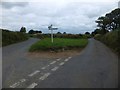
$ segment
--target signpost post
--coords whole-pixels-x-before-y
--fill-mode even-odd
[[[51,30],[51,41],[53,44],[53,30],[57,30],[59,28],[52,28],[53,25],[51,24],[52,25],[48,26],[48,29]]]

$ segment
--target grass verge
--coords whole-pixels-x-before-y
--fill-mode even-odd
[[[59,38],[54,38],[54,43],[51,43],[51,39],[50,38],[46,38],[44,39],[43,39],[37,42],[31,46],[29,50],[30,52],[39,51],[54,51],[58,52],[59,51],[70,50],[76,48],[83,48],[87,45],[88,41],[87,39],[73,39]]]

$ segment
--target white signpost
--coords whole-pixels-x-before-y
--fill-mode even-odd
[[[51,41],[53,44],[53,30],[57,30],[59,28],[52,28],[53,25],[51,24],[52,25],[48,26],[48,29],[51,30]]]

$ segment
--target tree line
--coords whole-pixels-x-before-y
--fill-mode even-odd
[[[117,8],[113,10],[109,13],[108,13],[104,16],[99,17],[95,22],[97,23],[97,29],[95,29],[92,33],[92,34],[94,37],[96,39],[102,42],[108,46],[119,55],[120,55],[120,42],[119,44],[120,40],[120,8]]]
[[[28,34],[39,34],[37,33],[42,34],[42,31],[36,30],[30,29],[32,30],[29,30]],[[26,27],[21,27],[20,32],[25,33],[26,33]],[[56,34],[66,34],[68,33],[64,32],[63,33],[58,31]],[[86,32],[83,34],[90,35],[90,32]]]
[[[116,9],[112,11],[109,13],[108,13],[104,16],[99,17],[95,22],[97,23],[97,27],[92,33],[92,35],[98,34],[102,34],[103,35],[111,31],[112,31],[116,30],[120,28],[120,8],[116,8]]]
[[[35,30],[31,29],[31,31],[30,29],[28,33],[31,34],[33,34],[40,33],[41,35],[42,31]],[[25,33],[26,33],[26,27],[21,27],[20,32]]]
[[[0,29],[2,32],[2,46],[6,46],[14,43],[21,42],[28,39],[28,35],[27,37],[26,33],[17,32],[13,31],[11,31],[4,29]]]

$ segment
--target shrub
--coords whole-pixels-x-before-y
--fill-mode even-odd
[[[102,37],[103,43],[104,43],[109,46],[109,47],[113,49],[117,52],[120,53],[119,40],[118,35],[118,31],[114,31],[110,32],[103,36],[105,37]]]
[[[100,38],[104,35],[99,34],[96,34],[94,37],[95,39],[100,40],[102,39]]]
[[[25,33],[17,32],[10,31],[6,30],[2,30],[2,46],[4,46],[15,43],[23,41],[28,39],[26,34]]]
[[[116,31],[112,31],[104,35],[100,35],[100,34],[95,35],[95,37],[94,38],[98,40],[99,40],[104,43],[111,48],[116,52],[118,52],[116,53],[120,55],[120,30],[114,30]]]
[[[54,36],[53,34],[54,38],[65,38],[78,39],[82,38],[86,39],[92,37],[90,35],[86,35],[78,34],[54,34]],[[49,34],[40,34],[36,35],[36,37],[41,39],[46,38],[50,38],[52,36]]]

